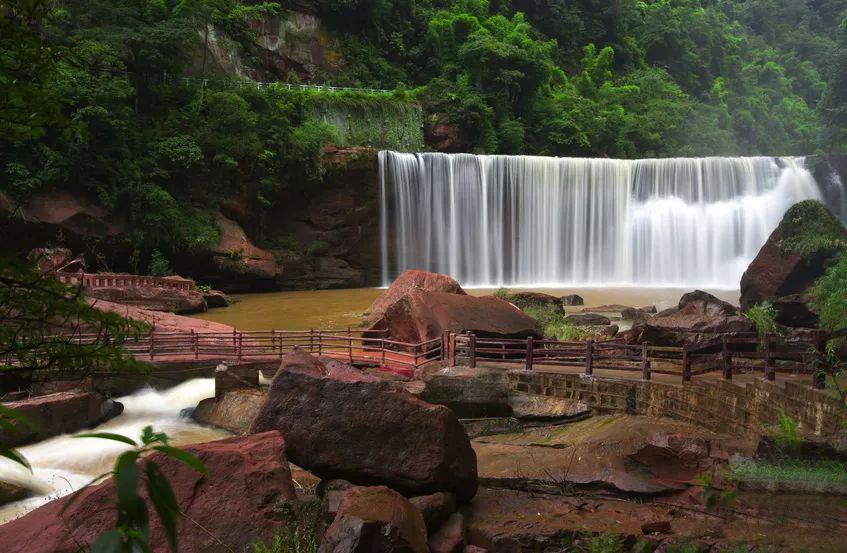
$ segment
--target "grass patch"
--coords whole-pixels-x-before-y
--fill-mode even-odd
[[[751,460],[736,463],[731,466],[731,478],[737,481],[746,482],[801,483],[807,483],[827,485],[847,486],[847,463],[826,460],[812,461],[800,461],[766,462]]]

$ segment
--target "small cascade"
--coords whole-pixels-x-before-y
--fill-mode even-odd
[[[726,289],[737,288],[741,275],[791,205],[805,199],[826,199],[801,158],[693,158],[628,160],[398,153],[385,151],[379,157],[382,211],[383,283],[387,285],[401,271],[414,268],[449,274],[468,287],[623,285]]]

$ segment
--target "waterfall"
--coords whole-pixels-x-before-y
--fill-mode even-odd
[[[408,154],[384,151],[379,155],[383,284],[404,270],[414,268],[449,274],[468,287],[524,286],[562,287],[567,286],[623,285],[726,289],[737,289],[741,276],[789,207],[804,199],[824,199],[803,158],[693,158],[626,160],[424,153]]]

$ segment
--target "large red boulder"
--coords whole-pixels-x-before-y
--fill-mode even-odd
[[[14,410],[30,422],[32,426],[14,422],[14,429],[0,428],[0,444],[13,447],[31,443],[62,434],[75,432],[95,426],[122,412],[122,405],[93,391],[69,390],[3,404],[3,406]]]
[[[391,286],[374,301],[367,312],[367,319],[370,324],[377,322],[391,306],[400,300],[408,293],[414,290],[423,290],[433,292],[441,292],[462,295],[466,294],[457,281],[446,275],[417,270],[407,270],[395,279]]]
[[[756,328],[752,321],[738,314],[738,308],[710,294],[698,290],[682,296],[677,307],[662,312],[650,319],[635,325],[631,331],[632,341],[636,343],[648,342],[656,345],[679,346],[686,344],[703,342],[725,334],[732,335],[755,332]]]
[[[438,338],[444,331],[459,332],[473,332],[479,336],[499,338],[522,338],[541,335],[536,321],[504,300],[491,296],[480,298],[460,294],[411,290],[385,310],[382,316],[369,327],[370,331],[386,331],[390,339],[410,343],[419,343]]]
[[[799,203],[792,207],[761,249],[741,279],[741,309],[745,311],[758,304],[768,301],[777,307],[777,322],[789,326],[813,326],[817,324],[816,316],[804,306],[808,301],[808,292],[816,280],[823,275],[837,253],[836,243],[847,239],[847,231],[825,206],[814,200]]]
[[[190,552],[227,550],[242,552],[258,539],[269,541],[290,522],[298,510],[297,501],[285,452],[285,443],[277,431],[262,434],[227,439],[185,448],[197,456],[206,464],[209,474],[205,477],[178,461],[157,455],[153,457],[171,483],[181,512],[185,513],[178,526],[179,551]],[[0,551],[7,553],[76,553],[89,547],[101,533],[114,526],[116,519],[116,491],[112,479],[101,484],[84,489],[72,502],[70,496],[56,500],[0,527]],[[164,532],[151,508],[150,546],[154,552],[170,551]]]
[[[352,368],[343,369],[341,363],[326,364],[303,352],[287,354],[271,384],[267,399],[252,425],[252,432],[278,430],[285,436],[288,455],[292,462],[325,479],[344,479],[358,485],[386,485],[408,495],[420,495],[442,491],[455,493],[462,500],[470,500],[477,491],[476,458],[465,430],[449,408],[429,404],[404,391],[397,390],[389,383],[366,376]]]
[[[335,518],[331,526],[327,529],[320,547],[320,553],[429,553],[426,528],[421,512],[400,494],[384,486],[376,487],[354,487],[344,493]]]
[[[136,307],[147,310],[169,312],[180,314],[204,312],[208,309],[203,293],[196,288],[193,281],[176,276],[167,279],[187,284],[191,287],[175,288],[167,288],[153,283],[149,284],[115,285],[107,285],[88,288],[86,292],[88,297]],[[104,283],[133,275],[102,273],[98,275]]]

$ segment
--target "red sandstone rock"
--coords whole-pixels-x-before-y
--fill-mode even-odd
[[[16,426],[15,431],[0,429],[0,443],[9,446],[17,446],[42,440],[46,438],[90,428],[115,416],[122,411],[122,406],[96,392],[89,391],[66,391],[3,404],[8,408],[13,409],[32,423],[31,427],[12,421]]]
[[[428,553],[425,525],[421,513],[406,499],[396,492],[384,486],[376,487],[355,487],[345,492],[335,519],[327,531],[319,550],[321,553]]]
[[[272,253],[257,247],[251,242],[242,228],[236,222],[217,213],[216,222],[220,229],[221,235],[220,242],[209,250],[213,257],[213,262],[219,270],[264,279],[274,279],[282,274],[282,268],[277,262]]]
[[[461,513],[456,512],[448,520],[429,540],[429,545],[431,553],[460,553],[464,550],[465,542],[465,536],[464,519]]]
[[[239,388],[226,391],[221,398],[208,398],[201,401],[196,408],[191,417],[199,422],[227,430],[235,434],[241,435],[246,434],[266,399],[266,393],[264,389],[256,388]]]
[[[387,330],[390,337],[394,340],[410,343],[419,343],[440,337],[444,331],[461,332],[472,332],[482,337],[523,338],[540,335],[536,321],[507,302],[494,297],[475,298],[471,296],[449,293],[412,290],[390,306],[379,320],[371,325],[370,330]]]
[[[106,209],[96,205],[83,198],[61,190],[54,190],[49,193],[33,196],[21,210],[22,216],[32,223],[40,223],[54,225],[77,236],[88,237],[97,236],[101,237],[118,235],[125,230],[125,221],[111,215]]]
[[[547,294],[536,292],[518,292],[508,296],[508,301],[520,308],[524,308],[531,305],[542,306],[548,305],[559,310],[563,309],[562,299]]]
[[[456,510],[456,497],[452,494],[440,492],[432,495],[414,497],[409,500],[422,514],[429,534],[433,534],[442,527],[447,520]]]
[[[289,458],[296,464],[325,479],[341,478],[357,484],[384,484],[411,496],[442,491],[454,493],[463,500],[471,499],[477,490],[476,460],[467,435],[453,413],[447,407],[431,405],[403,391],[396,391],[390,383],[378,381],[351,368],[346,371],[328,367],[302,351],[284,356],[281,368],[273,379],[268,396],[252,427],[253,433],[279,429],[286,438]]]
[[[391,286],[374,301],[368,310],[368,322],[372,324],[378,321],[392,305],[398,302],[408,293],[414,290],[423,290],[433,292],[441,292],[462,295],[466,294],[459,284],[449,276],[430,272],[415,270],[407,270],[395,279]]]
[[[167,332],[184,332],[189,333],[193,330],[197,332],[225,332],[229,333],[233,332],[233,327],[219,323],[186,317],[166,312],[159,312],[97,299],[90,299],[89,302],[96,308],[102,311],[112,312],[137,321],[144,321],[158,331]]]
[[[210,475],[204,477],[177,460],[153,456],[171,483],[181,511],[187,515],[178,525],[179,550],[186,552],[219,551],[219,538],[232,550],[241,552],[257,539],[268,541],[297,513],[297,502],[285,453],[285,442],[277,432],[234,438],[186,447],[206,464]],[[0,551],[7,553],[77,553],[81,546],[85,551],[103,531],[114,526],[116,494],[113,482],[109,480],[101,484],[87,488],[61,513],[70,502],[70,497],[58,499],[18,519],[0,527]],[[170,551],[163,531],[151,508],[150,544],[154,552]]]
[[[730,304],[702,291],[695,291],[682,296],[678,307],[663,311],[652,318],[634,326],[631,333],[630,341],[634,343],[648,342],[652,344],[674,346],[702,342],[725,334],[730,335],[755,332],[755,324],[745,317],[738,315],[738,310]]]
[[[562,302],[564,306],[579,306],[584,305],[584,301],[582,297],[573,293],[572,295],[565,296],[561,298]]]
[[[567,315],[566,320],[577,326],[607,326],[611,324],[610,318],[596,313],[584,313],[580,314]]]
[[[136,307],[147,310],[169,312],[180,314],[203,312],[207,310],[207,305],[203,295],[194,285],[194,281],[177,276],[166,278],[175,282],[187,283],[191,287],[179,289],[165,288],[154,284],[146,285],[118,286],[105,286],[86,289],[86,293],[88,297]],[[117,279],[134,275],[103,273],[98,275],[106,282],[111,278]]]

